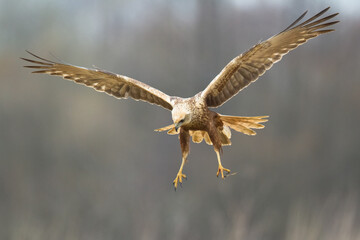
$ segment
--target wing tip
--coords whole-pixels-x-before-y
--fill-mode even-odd
[[[330,6],[328,6],[328,7],[322,10],[313,16],[301,23],[298,22],[304,18],[308,11],[306,11],[298,18],[291,24],[285,29],[279,33],[282,33],[286,31],[291,30],[298,27],[309,27],[310,24],[312,26],[317,23],[320,23],[327,20],[332,18],[338,15],[340,13],[335,13],[316,21],[317,22],[313,22],[314,20],[319,18],[322,15],[330,9]],[[299,23],[298,25],[295,24]],[[308,23],[309,25],[307,25]]]
[[[27,53],[34,57],[43,61],[46,61],[43,63],[38,63],[41,64],[56,64],[56,62],[43,58],[33,53],[28,50],[25,50]],[[32,60],[20,57],[20,59],[31,62],[31,61],[34,62],[36,61],[34,60]]]

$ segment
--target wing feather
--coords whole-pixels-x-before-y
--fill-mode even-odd
[[[235,95],[241,90],[246,87],[251,83],[255,81],[268,70],[286,54],[290,51],[301,45],[310,39],[318,36],[322,34],[334,31],[334,29],[322,29],[337,23],[340,21],[335,21],[324,23],[338,14],[339,13],[332,14],[323,18],[319,19],[318,18],[330,9],[328,7],[309,19],[297,25],[296,24],[305,16],[307,12],[303,14],[288,27],[283,31],[267,40],[256,45],[246,52],[235,58],[229,63],[225,67],[210,83],[201,94],[201,96],[206,102],[209,107],[219,107]]]
[[[65,79],[94,88],[96,91],[104,92],[117,98],[126,98],[130,97],[136,100],[140,100],[161,106],[169,110],[173,108],[170,102],[171,97],[157,89],[154,88],[146,84],[131,78],[106,71],[97,68],[91,69],[76,66],[67,64],[54,62],[40,57],[28,51],[27,52],[37,59],[35,60],[24,58],[21,59],[37,65],[23,66],[27,68],[37,69],[32,73],[43,73],[52,75],[61,76]]]

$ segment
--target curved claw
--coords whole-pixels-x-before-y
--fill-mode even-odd
[[[223,180],[228,174],[230,174],[231,171],[228,169],[227,169],[220,165],[217,172],[216,176],[218,177],[221,172],[221,176]],[[224,176],[224,172],[225,170],[225,174]]]
[[[187,179],[186,175],[181,172],[179,172],[173,182],[173,183],[175,190],[175,192],[179,184],[182,188],[182,185],[183,179]]]

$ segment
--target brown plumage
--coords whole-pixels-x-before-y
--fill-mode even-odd
[[[36,65],[24,66],[36,69],[33,73],[43,73],[61,76],[66,79],[91,87],[98,91],[104,92],[117,98],[125,98],[130,97],[136,100],[141,100],[164,107],[172,112],[173,124],[156,130],[157,131],[168,131],[168,134],[179,134],[180,143],[182,152],[182,162],[177,175],[173,182],[175,189],[187,177],[182,172],[189,153],[190,136],[195,143],[205,142],[212,145],[217,155],[218,165],[217,176],[225,177],[231,171],[223,167],[220,158],[220,154],[223,146],[231,144],[231,129],[249,135],[256,135],[254,129],[260,129],[264,127],[261,123],[266,122],[268,116],[248,117],[226,116],[213,112],[208,108],[220,106],[257,79],[269,69],[287,53],[310,39],[335,30],[323,28],[336,24],[338,21],[327,22],[338,14],[337,13],[318,19],[330,8],[326,8],[314,16],[303,22],[299,23],[306,13],[302,14],[299,18],[283,31],[267,40],[256,45],[246,52],[233,59],[210,83],[203,91],[190,98],[182,98],[168,95],[146,84],[131,78],[98,69],[89,69],[72,65],[50,61],[29,52],[36,60],[21,58]]]

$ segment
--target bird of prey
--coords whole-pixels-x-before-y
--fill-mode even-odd
[[[276,63],[281,60],[282,56],[310,39],[335,30],[325,28],[340,21],[328,21],[337,15],[337,13],[320,18],[331,7],[328,7],[306,21],[300,22],[307,12],[304,13],[283,31],[265,41],[258,43],[246,52],[236,57],[226,65],[223,69],[210,83],[204,90],[189,98],[183,98],[175,96],[170,96],[144,83],[126,76],[116,74],[96,68],[90,69],[48,60],[29,52],[36,60],[21,58],[35,65],[25,66],[36,70],[32,73],[42,73],[59,76],[93,88],[98,91],[104,92],[117,98],[126,98],[130,97],[136,100],[140,100],[160,106],[171,111],[173,124],[156,130],[157,131],[168,131],[168,134],[179,134],[182,157],[181,165],[173,182],[175,189],[182,183],[186,176],[183,172],[183,168],[189,153],[190,136],[193,142],[199,143],[204,140],[207,144],[212,145],[217,155],[218,167],[216,175],[224,178],[230,173],[229,169],[223,167],[220,157],[222,146],[230,145],[231,134],[230,129],[249,135],[256,135],[254,129],[260,129],[264,127],[261,123],[266,122],[268,116],[244,117],[222,115],[208,109],[219,107],[251,83],[255,81]]]

